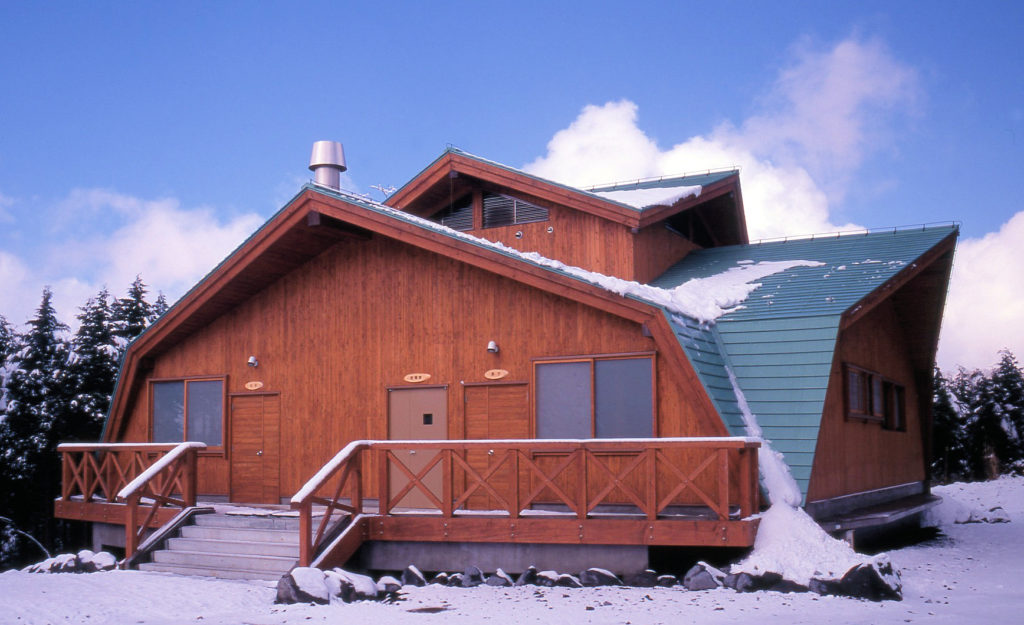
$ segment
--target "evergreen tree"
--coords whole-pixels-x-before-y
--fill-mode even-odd
[[[1014,355],[1008,350],[1001,350],[1000,361],[991,375],[991,381],[994,398],[994,410],[1007,437],[1006,454],[1003,458],[1005,467],[1014,467],[1016,471],[1024,470],[1024,375]]]
[[[0,421],[2,421],[5,413],[6,405],[6,388],[7,364],[16,347],[16,338],[13,330],[3,315],[0,315]]]
[[[60,428],[67,418],[67,372],[68,344],[62,335],[68,328],[58,320],[52,304],[52,292],[46,287],[35,318],[29,321],[27,332],[19,337],[19,349],[12,359],[7,381],[7,405],[5,418],[0,424],[0,489],[0,515],[12,519],[15,525],[52,545],[61,546],[52,518],[52,500],[59,493],[60,463],[56,453],[56,446],[62,435]],[[0,567],[22,558],[16,542],[14,552],[0,553]]]
[[[932,476],[943,482],[967,478],[972,474],[967,457],[966,440],[966,433],[963,420],[953,400],[949,382],[936,367],[933,378],[933,420],[932,443]]]
[[[161,317],[169,309],[169,305],[163,292],[160,292],[157,299],[152,306],[151,314],[149,320],[151,324]]]
[[[78,318],[81,324],[72,341],[72,353],[68,368],[69,389],[72,394],[67,412],[68,420],[60,429],[64,441],[98,441],[109,406],[117,374],[119,353],[115,343],[113,322],[109,293],[104,289],[82,307]]]
[[[122,353],[129,343],[142,333],[149,324],[153,316],[153,306],[144,298],[148,290],[139,275],[130,286],[126,297],[117,299],[112,306],[112,314],[114,322],[114,335],[120,339]]]

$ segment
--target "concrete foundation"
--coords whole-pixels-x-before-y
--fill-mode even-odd
[[[111,547],[122,549],[125,547],[125,529],[123,525],[119,525],[97,522],[92,522],[92,550],[95,552],[106,550]]]
[[[423,571],[434,572],[438,571],[459,572],[470,566],[476,566],[488,573],[493,573],[498,567],[511,574],[517,574],[532,565],[542,570],[579,571],[592,567],[604,568],[620,575],[648,569],[648,551],[646,546],[567,545],[502,543],[456,543],[434,542],[372,541],[363,544],[352,563],[364,569],[396,571],[413,564]]]

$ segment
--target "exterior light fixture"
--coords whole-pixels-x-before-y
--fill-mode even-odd
[[[496,342],[492,340],[488,343],[487,347],[487,351],[491,353],[497,353],[499,352],[499,348]]]
[[[258,366],[258,361],[256,357],[254,356],[250,356],[247,361],[247,365],[254,368]]]

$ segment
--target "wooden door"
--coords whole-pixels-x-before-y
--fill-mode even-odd
[[[448,437],[447,416],[447,387],[389,389],[389,440],[443,440]],[[421,451],[400,452],[400,460],[413,474],[417,474],[435,454]],[[427,495],[415,488],[397,503],[397,507],[418,508],[436,508]],[[440,499],[442,492],[443,467],[439,464],[428,473],[423,481],[427,488]],[[389,467],[389,481],[391,494],[397,494],[410,480],[392,461]]]
[[[525,439],[530,437],[528,384],[515,384],[477,385],[465,387],[465,433],[467,439]],[[506,498],[510,498],[514,475],[510,466],[502,466],[487,482]],[[467,463],[482,475],[496,462],[501,460],[481,451],[467,453]],[[481,488],[477,488],[469,501],[470,507],[476,509],[488,509],[501,507],[501,503]],[[466,488],[473,484],[473,480],[466,480]]]
[[[278,394],[256,394],[231,396],[230,423],[230,502],[280,504],[280,455],[279,451],[280,403]]]

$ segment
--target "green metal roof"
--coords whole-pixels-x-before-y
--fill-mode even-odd
[[[727,246],[693,252],[651,283],[669,289],[692,279],[711,276],[740,265],[768,261],[801,260],[821,262],[817,267],[795,267],[759,280],[760,284],[740,306],[707,326],[666,312],[670,324],[728,429],[735,435],[748,435],[727,369],[731,370],[766,439],[783,455],[806,498],[841,314],[955,231],[955,225]]]

